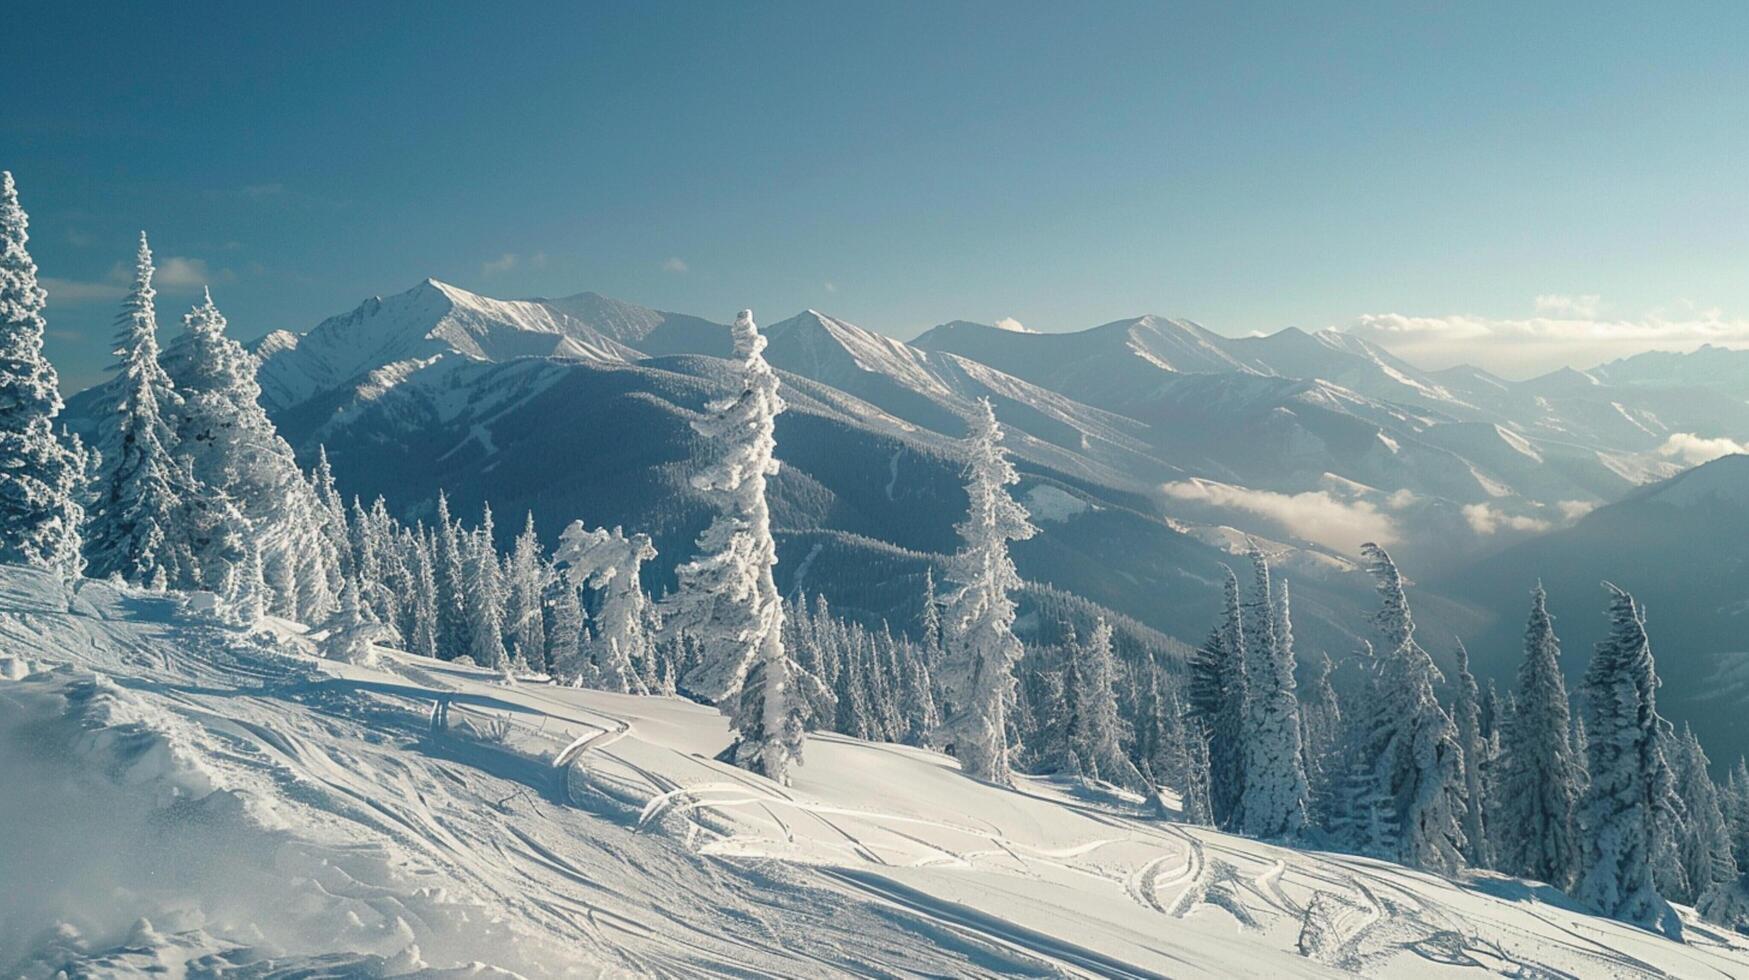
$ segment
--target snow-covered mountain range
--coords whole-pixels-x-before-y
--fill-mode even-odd
[[[765,328],[792,410],[778,419],[778,455],[786,465],[773,487],[783,589],[824,592],[846,615],[909,622],[914,590],[880,587],[865,570],[880,567],[909,581],[951,549],[963,502],[955,445],[975,399],[992,399],[1024,478],[1018,494],[1035,509],[1044,533],[1014,549],[1023,576],[1079,595],[1185,642],[1200,636],[1216,616],[1219,581],[1250,533],[1263,539],[1294,582],[1304,644],[1341,656],[1357,647],[1372,589],[1350,560],[1363,540],[1388,542],[1413,577],[1457,582],[1473,564],[1682,471],[1685,462],[1659,452],[1676,436],[1749,441],[1749,403],[1733,372],[1746,355],[1709,348],[1689,355],[1653,355],[1514,383],[1470,367],[1428,373],[1361,338],[1328,330],[1229,339],[1188,321],[1146,315],[1067,334],[1026,333],[958,320],[906,343],[812,309]],[[258,341],[264,402],[306,460],[325,444],[346,494],[383,495],[404,515],[429,514],[434,487],[445,487],[462,513],[488,501],[503,515],[530,510],[548,537],[574,518],[649,530],[661,554],[645,571],[659,593],[706,518],[685,476],[695,442],[688,422],[726,388],[727,326],[584,293],[560,299],[496,300],[430,279],[401,294],[372,299],[301,334],[276,332]],[[1503,619],[1456,586],[1417,598],[1425,638],[1440,652]],[[1498,578],[1516,597],[1537,574],[1522,564],[1503,566]],[[72,422],[89,425],[90,394],[73,398]],[[1627,573],[1600,566],[1593,579]]]

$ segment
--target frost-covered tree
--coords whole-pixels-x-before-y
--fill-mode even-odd
[[[403,605],[409,616],[409,634],[406,639],[409,651],[426,657],[437,658],[441,656],[437,639],[438,613],[437,609],[438,589],[428,536],[421,521],[411,532],[404,533],[402,546],[406,553],[412,588]]]
[[[1749,873],[1749,763],[1741,755],[1728,776],[1724,804],[1733,846],[1733,852],[1739,866]]]
[[[1681,922],[1654,883],[1655,866],[1664,844],[1659,838],[1680,823],[1680,803],[1676,795],[1674,777],[1664,752],[1666,723],[1656,712],[1655,693],[1659,683],[1641,612],[1629,593],[1609,584],[1611,634],[1597,645],[1583,682],[1587,720],[1590,783],[1577,810],[1582,869],[1574,895],[1606,915],[1652,928],[1674,938],[1681,935]]]
[[[595,687],[598,683],[583,640],[585,618],[578,588],[565,576],[558,575],[549,591],[551,614],[547,619],[549,669],[556,680],[578,687]]]
[[[1463,771],[1466,805],[1463,821],[1463,830],[1466,843],[1464,854],[1468,864],[1478,867],[1495,867],[1495,861],[1485,819],[1488,802],[1483,775],[1483,767],[1487,758],[1486,744],[1482,736],[1479,688],[1471,671],[1467,649],[1460,640],[1455,651],[1456,671],[1452,712],[1463,757]]]
[[[1302,759],[1300,719],[1286,582],[1282,583],[1279,601],[1273,590],[1267,560],[1254,545],[1250,551],[1255,580],[1244,609],[1246,650],[1245,745],[1245,786],[1242,806],[1245,833],[1258,838],[1292,837],[1304,830],[1309,789]]]
[[[1224,588],[1223,619],[1192,657],[1188,710],[1198,721],[1208,740],[1210,799],[1213,825],[1232,830],[1241,825],[1239,819],[1245,783],[1244,715],[1246,696],[1245,636],[1237,579],[1228,568]]]
[[[268,614],[271,604],[271,595],[266,583],[260,548],[254,541],[247,541],[245,559],[237,568],[237,574],[232,578],[231,588],[225,597],[231,620],[237,626],[252,627]]]
[[[1559,661],[1560,647],[1546,603],[1546,594],[1540,584],[1533,590],[1531,609],[1525,633],[1525,655],[1518,671],[1518,687],[1509,716],[1499,720],[1505,771],[1494,837],[1500,843],[1497,866],[1507,873],[1569,887],[1579,871],[1579,854],[1574,819],[1582,766],[1569,739],[1571,724],[1569,702]]]
[[[535,528],[533,515],[531,511],[526,517],[524,529],[516,540],[508,564],[507,579],[506,628],[516,655],[532,670],[542,672],[547,670],[544,590],[548,573],[547,564]]]
[[[1210,767],[1209,740],[1200,718],[1184,713],[1184,776],[1179,788],[1181,803],[1181,818],[1184,822],[1196,825],[1209,826],[1213,821],[1209,780]]]
[[[1414,640],[1414,626],[1398,569],[1385,550],[1369,542],[1362,550],[1376,579],[1383,606],[1375,621],[1387,646],[1380,658],[1374,689],[1375,701],[1370,747],[1374,800],[1387,803],[1390,809],[1390,823],[1395,829],[1395,858],[1407,865],[1448,873],[1463,867],[1465,840],[1462,828],[1465,810],[1463,758],[1457,727],[1435,696],[1435,685],[1442,679],[1429,654]]]
[[[1729,829],[1721,803],[1721,796],[1708,771],[1710,763],[1699,741],[1686,724],[1673,749],[1677,793],[1683,802],[1687,817],[1678,844],[1688,886],[1687,893],[1672,897],[1695,905],[1710,892],[1728,887],[1738,879],[1739,871],[1733,852]]]
[[[1073,699],[1076,709],[1068,735],[1070,744],[1088,776],[1129,788],[1141,788],[1142,779],[1122,748],[1127,726],[1119,711],[1114,679],[1116,672],[1111,626],[1102,617],[1086,644],[1070,649],[1076,667]]]
[[[446,493],[440,490],[430,550],[433,564],[436,609],[435,638],[440,658],[454,659],[468,654],[471,642],[467,614],[467,590],[462,531],[452,518]]]
[[[502,571],[493,543],[493,523],[489,505],[484,508],[482,525],[467,536],[465,560],[467,625],[469,632],[468,649],[470,657],[480,666],[509,672],[510,664],[503,640],[504,589]]]
[[[188,589],[203,585],[193,540],[210,531],[207,493],[195,485],[191,474],[174,456],[175,436],[171,421],[180,410],[180,400],[159,361],[153,281],[154,269],[148,241],[142,231],[137,257],[135,279],[119,319],[114,351],[119,359],[116,376],[105,386],[99,446],[106,465],[89,516],[85,544],[89,574],[96,578],[117,575],[130,582]]]
[[[777,559],[770,524],[766,482],[778,473],[774,420],[784,409],[777,376],[762,355],[767,342],[759,332],[750,311],[743,310],[731,328],[743,386],[735,397],[710,403],[710,414],[694,423],[695,430],[718,448],[717,461],[693,478],[693,486],[707,494],[718,508],[715,518],[697,540],[699,556],[678,569],[679,591],[672,597],[672,621],[679,630],[692,634],[702,647],[702,660],[683,680],[685,689],[714,701],[728,715],[738,739],[730,754],[734,763],[786,784],[791,765],[801,762],[803,705],[792,683],[792,660],[783,646],[783,606],[772,575]]]
[[[932,568],[926,567],[923,599],[920,620],[921,640],[924,652],[931,669],[938,663],[942,648],[943,634],[940,602]]]
[[[208,490],[235,504],[246,526],[241,531],[254,537],[262,548],[267,580],[275,592],[275,612],[312,623],[322,622],[337,604],[331,586],[340,557],[333,548],[316,492],[296,464],[295,458],[260,404],[256,358],[225,333],[227,322],[208,295],[184,318],[186,347],[172,366],[171,378],[183,402],[177,426],[177,450],[191,458],[193,477]],[[217,565],[228,566],[243,559],[240,541],[216,542],[203,561],[203,574],[211,581],[221,576]]]
[[[1332,682],[1334,664],[1327,652],[1321,652],[1312,663],[1312,674],[1301,702],[1303,739],[1302,746],[1309,789],[1308,820],[1310,825],[1328,829],[1335,813],[1336,801],[1336,785],[1340,778],[1343,761],[1340,754],[1344,721],[1340,703]]]
[[[944,651],[937,677],[952,711],[943,724],[944,737],[969,776],[1004,784],[1010,780],[1006,713],[1014,688],[1013,666],[1023,651],[1012,630],[1016,610],[1010,594],[1022,584],[1008,551],[1008,542],[1030,538],[1036,531],[1023,508],[1006,489],[1019,480],[1002,444],[1003,434],[989,399],[981,399],[970,420],[970,433],[966,444],[968,513],[957,529],[963,545],[949,563],[949,579],[953,586],[944,620]]]
[[[649,535],[638,533],[627,536],[621,528],[588,530],[579,519],[562,531],[554,562],[575,588],[595,589],[599,597],[594,616],[595,628],[589,642],[596,687],[623,693],[649,693],[639,667],[653,660],[653,640],[647,629],[647,598],[640,585],[640,566],[657,555]]]
[[[317,462],[312,474],[311,481],[322,516],[321,524],[330,546],[341,558],[335,570],[341,575],[351,575],[354,571],[350,553],[353,542],[349,540],[346,508],[335,481],[325,445],[319,445]],[[336,593],[342,586],[335,584]]]
[[[62,407],[56,371],[42,352],[46,295],[37,280],[37,268],[27,249],[28,217],[20,205],[12,173],[0,171],[0,562],[25,564],[52,569],[69,583],[82,572],[80,529],[85,516],[79,499],[86,470],[81,454],[57,440],[52,423]]]
[[[374,664],[379,658],[375,643],[379,640],[393,641],[394,631],[392,627],[375,620],[362,601],[355,580],[347,579],[344,584],[338,607],[327,623],[327,635],[320,645],[324,658],[364,665]]]
[[[931,675],[928,648],[906,643],[902,645],[903,659],[901,664],[902,674],[898,695],[898,710],[904,726],[900,740],[907,744],[918,746],[931,746],[940,723],[940,715],[933,695],[934,683]]]

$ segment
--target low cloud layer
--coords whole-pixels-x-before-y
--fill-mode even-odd
[[[1276,522],[1293,535],[1346,553],[1358,553],[1362,544],[1370,541],[1388,545],[1400,539],[1396,522],[1370,502],[1344,500],[1322,490],[1288,494],[1253,489],[1199,480],[1189,480],[1164,484],[1162,489],[1171,499],[1244,511]]]
[[[1731,454],[1749,453],[1749,446],[1724,437],[1709,438],[1690,433],[1674,433],[1657,449],[1660,455],[1693,465],[1697,465]]]
[[[1508,514],[1486,503],[1463,505],[1461,511],[1464,519],[1476,534],[1485,536],[1504,531],[1535,533],[1548,530],[1550,526],[1548,521],[1533,516]]]
[[[1367,338],[1424,367],[1439,368],[1459,363],[1471,363],[1508,377],[1521,378],[1566,366],[1584,368],[1652,349],[1687,350],[1709,343],[1725,346],[1749,346],[1749,319],[1726,316],[1721,310],[1685,308],[1674,311],[1657,311],[1636,317],[1608,316],[1608,304],[1598,295],[1543,294],[1534,298],[1534,314],[1521,318],[1499,318],[1462,314],[1429,316],[1389,313],[1363,315],[1336,329]]]

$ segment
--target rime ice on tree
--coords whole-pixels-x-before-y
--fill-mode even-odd
[[[596,589],[600,595],[595,635],[591,638],[596,687],[623,693],[648,693],[637,669],[654,655],[651,638],[645,627],[647,622],[646,597],[640,586],[639,568],[657,554],[649,535],[641,533],[626,535],[622,528],[588,530],[579,519],[562,531],[559,548],[554,557],[572,587]]]
[[[1008,552],[1008,541],[1029,539],[1036,531],[1025,510],[1007,491],[1019,478],[1002,445],[1002,433],[989,399],[981,399],[971,418],[971,431],[967,441],[968,515],[958,528],[963,546],[949,563],[949,581],[955,586],[946,603],[944,657],[937,678],[952,709],[942,728],[965,773],[1002,784],[1010,780],[1005,712],[1014,684],[1013,665],[1021,654],[1021,644],[1012,631],[1016,608],[1009,594],[1022,584]]]
[[[749,311],[741,311],[732,327],[736,354],[741,360],[742,389],[735,397],[711,403],[709,415],[693,423],[696,432],[718,445],[717,462],[693,478],[693,485],[713,498],[719,512],[697,541],[700,556],[679,568],[679,590],[671,601],[672,626],[692,636],[701,648],[701,660],[683,681],[687,690],[715,701],[730,719],[740,739],[731,752],[736,763],[784,783],[791,763],[799,760],[802,744],[800,709],[791,684],[792,663],[783,646],[783,607],[772,575],[776,556],[767,501],[767,481],[779,471],[775,453],[775,418],[786,407],[779,393],[779,379],[762,355],[766,345]]]
[[[85,516],[76,496],[84,475],[80,455],[59,443],[53,431],[53,420],[62,408],[56,372],[42,352],[46,295],[37,282],[36,266],[27,250],[29,220],[20,205],[11,172],[0,172],[0,562],[18,562],[56,569],[69,582],[81,572],[80,526]]]

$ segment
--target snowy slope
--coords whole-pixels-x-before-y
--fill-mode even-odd
[[[40,574],[0,567],[0,819],[0,879],[29,886],[0,889],[0,971],[33,976],[236,969],[395,975],[418,969],[584,976],[608,973],[1200,976],[1735,976],[1749,972],[1749,945],[1688,919],[1687,945],[1581,913],[1545,888],[1485,874],[1453,882],[1369,860],[1295,851],[1156,820],[1125,800],[1029,779],[1012,791],[968,781],[950,759],[919,750],[816,735],[794,787],[781,788],[712,760],[727,738],[715,711],[680,701],[500,682],[480,671],[392,654],[374,669],[313,660],[289,623],[255,637],[200,621],[168,597],[86,583],[72,604]]]

